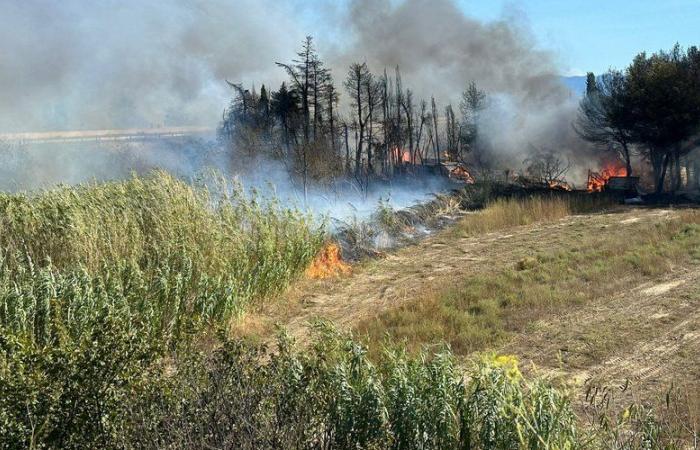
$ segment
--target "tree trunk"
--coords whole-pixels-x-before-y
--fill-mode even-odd
[[[343,124],[344,126],[345,149],[345,166],[346,174],[350,174],[351,169],[350,160],[349,139],[348,132],[348,128],[347,124]]]
[[[437,163],[439,167],[441,162],[440,159],[440,152],[438,123],[437,110],[435,100],[436,99],[432,98],[432,112],[434,128],[435,132],[434,137],[434,145]]]
[[[303,146],[303,183],[304,203],[305,207],[307,204],[307,178],[308,174],[307,159],[307,146],[306,142]]]
[[[373,161],[372,163],[373,157],[372,151],[373,139],[373,119],[372,114],[373,114],[372,110],[373,108],[371,104],[369,106],[370,109],[369,114],[368,136],[367,151],[367,165],[368,177],[373,171]],[[371,103],[371,96],[370,101]]]
[[[668,166],[670,153],[666,152],[663,157],[663,163],[661,164],[660,173],[657,173],[656,182],[656,194],[660,194],[663,190],[665,181],[665,177]],[[655,168],[655,172],[657,171]]]
[[[626,176],[628,177],[632,177],[632,169],[630,152],[628,147],[626,143],[624,141],[622,144],[624,158],[626,166]]]
[[[333,104],[333,97],[334,99],[333,91],[331,91],[330,99],[329,104],[329,116],[330,114],[329,120],[330,130],[331,146],[333,153],[334,158],[338,157],[338,153],[336,147],[336,135],[334,115]]]
[[[676,191],[680,191],[683,186],[683,181],[681,178],[681,153],[679,149],[674,150],[673,167],[673,192],[675,195]]]
[[[407,129],[409,144],[409,157],[412,164],[415,165],[414,137],[413,136],[413,120],[407,112]]]

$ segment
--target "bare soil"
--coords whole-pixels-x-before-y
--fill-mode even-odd
[[[582,304],[572,305],[565,310],[537,311],[536,316],[524,318],[529,324],[495,351],[518,355],[525,368],[584,382],[622,384],[630,379],[635,387],[625,394],[644,400],[657,396],[672,383],[686,385],[697,399],[700,386],[700,266],[673,268],[660,279],[652,279]],[[318,318],[329,319],[342,329],[351,329],[360,322],[416,298],[417,293],[425,292],[426,286],[437,286],[454,278],[486,273],[515,265],[524,258],[543,252],[565,248],[582,236],[592,233],[612,233],[623,239],[633,225],[667,220],[675,214],[672,209],[629,208],[613,213],[573,216],[551,223],[520,227],[474,237],[460,237],[447,229],[412,246],[395,251],[383,258],[354,266],[352,275],[326,280],[309,280],[298,283],[286,298],[272,304],[246,319],[242,326],[260,331],[271,329],[273,324],[284,325],[291,335],[303,342],[309,334],[309,323]]]
[[[520,333],[498,351],[517,354],[526,367],[531,366],[535,372],[560,376],[579,385],[610,386],[615,387],[631,386],[624,393],[618,389],[618,403],[632,402],[655,403],[663,402],[666,392],[673,387],[683,391],[691,403],[700,400],[700,267],[679,268],[668,274],[662,280],[646,282],[624,292],[619,292],[573,309],[566,313],[541,318],[525,333]],[[700,404],[692,404],[696,415],[700,410]]]

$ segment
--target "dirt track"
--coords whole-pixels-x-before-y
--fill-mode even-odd
[[[653,390],[677,381],[694,383],[700,379],[700,267],[694,266],[668,273],[663,280],[654,280],[582,305],[572,307],[565,313],[544,314],[525,332],[517,333],[500,351],[518,355],[525,365],[531,362],[546,372],[563,374],[582,381],[594,379],[604,383],[622,383],[626,378],[636,382],[642,391]],[[298,340],[305,341],[309,322],[316,318],[330,319],[342,328],[349,329],[362,320],[413,299],[427,284],[439,286],[442,280],[497,270],[513,265],[523,258],[539,251],[552,251],[569,246],[581,233],[617,233],[622,239],[632,224],[667,220],[674,214],[672,210],[650,209],[630,209],[617,213],[569,217],[558,222],[517,228],[470,238],[459,238],[445,231],[412,246],[356,268],[352,275],[341,279],[301,282],[285,301],[274,305],[255,319],[283,324]]]
[[[479,273],[487,273],[496,269],[516,264],[519,260],[538,251],[551,251],[568,246],[572,239],[583,232],[599,231],[607,228],[623,235],[625,226],[644,221],[666,220],[672,212],[668,210],[633,209],[623,212],[569,217],[553,223],[513,228],[503,232],[490,233],[474,237],[458,238],[446,231],[438,233],[413,246],[401,249],[381,259],[373,260],[355,269],[352,275],[338,279],[301,282],[289,295],[282,315],[274,314],[276,320],[285,325],[293,336],[301,338],[305,335],[309,321],[315,318],[326,318],[343,327],[349,327],[363,319],[377,314],[386,308],[394,307],[414,298],[416,292],[428,282],[437,283],[441,280]],[[274,304],[273,309],[278,312],[281,304]]]
[[[526,333],[521,333],[500,351],[517,354],[525,364],[534,363],[538,371],[553,374],[557,373],[580,384],[591,383],[596,385],[623,386],[629,381],[633,387],[625,397],[629,401],[661,401],[666,390],[672,385],[684,387],[690,396],[700,397],[700,268],[679,269],[657,282],[648,282],[608,298],[602,298],[562,315],[544,318],[537,323]]]

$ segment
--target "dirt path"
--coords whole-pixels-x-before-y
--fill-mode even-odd
[[[490,233],[476,237],[459,237],[449,230],[443,231],[413,246],[401,249],[382,259],[374,260],[355,268],[353,274],[344,278],[300,283],[283,302],[276,302],[260,315],[264,320],[284,325],[292,336],[304,341],[310,321],[319,318],[329,319],[342,328],[349,328],[363,319],[369,318],[411,299],[428,284],[437,285],[443,280],[499,270],[514,265],[523,258],[538,252],[551,251],[568,246],[573,238],[587,232],[603,230],[624,235],[626,226],[642,221],[666,220],[672,211],[666,210],[629,209],[622,212],[568,217],[557,222],[512,228],[504,232]]]
[[[526,369],[534,363],[539,373],[562,374],[565,378],[611,385],[631,380],[636,387],[625,394],[646,399],[663,396],[663,388],[673,383],[687,385],[691,396],[700,400],[700,266],[677,268],[660,280],[651,281],[583,304],[572,305],[565,311],[539,311],[525,321],[534,320],[526,329],[519,331],[498,351],[517,355]],[[282,325],[299,341],[306,342],[310,322],[318,318],[332,320],[339,328],[350,329],[359,322],[414,299],[432,285],[435,290],[452,279],[463,279],[477,274],[496,273],[516,264],[527,256],[570,249],[572,244],[599,233],[624,240],[637,225],[667,220],[676,214],[672,210],[632,208],[615,213],[573,216],[551,223],[520,227],[476,237],[460,237],[452,230],[445,230],[416,244],[354,268],[352,275],[337,279],[301,282],[285,299],[270,305],[250,320],[268,331],[273,323]]]
[[[684,388],[690,397],[700,398],[700,268],[696,267],[687,269],[678,269],[656,283],[647,282],[631,290],[598,300],[565,314],[546,318],[536,323],[528,333],[521,333],[500,350],[518,355],[525,364],[534,363],[540,371],[559,374],[582,383],[592,383],[596,385],[623,386],[629,381],[633,387],[621,397],[626,401],[662,401],[664,392],[672,385]]]

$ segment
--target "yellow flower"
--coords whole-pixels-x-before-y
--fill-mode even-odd
[[[626,421],[630,416],[630,412],[629,408],[626,408],[623,412],[622,417],[622,421]]]
[[[519,370],[518,365],[518,361],[516,357],[512,355],[495,355],[492,360],[492,364],[497,367],[503,370],[508,378],[513,379],[517,379],[522,376]]]

